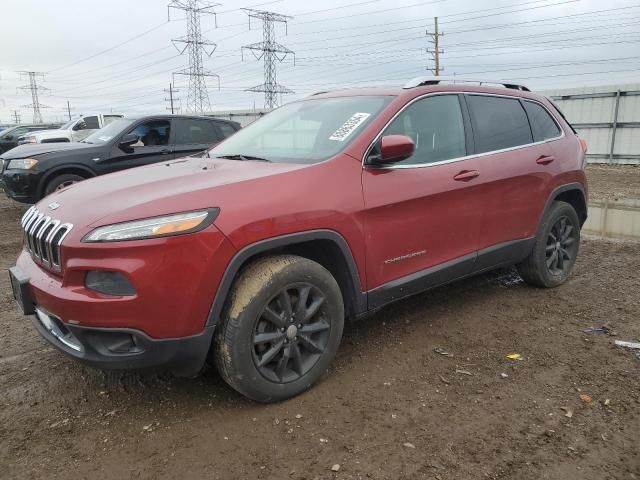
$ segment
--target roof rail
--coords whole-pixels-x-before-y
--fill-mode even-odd
[[[472,83],[482,85],[499,85],[509,89],[513,89],[527,92],[531,91],[529,88],[523,85],[499,81],[478,80],[466,79],[457,77],[445,76],[420,76],[412,79],[402,87],[405,89],[409,89],[421,86],[436,85],[442,83]]]

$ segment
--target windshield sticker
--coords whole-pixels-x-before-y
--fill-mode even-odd
[[[365,121],[371,114],[367,113],[356,113],[350,118],[339,128],[329,137],[329,140],[339,141],[343,141]]]

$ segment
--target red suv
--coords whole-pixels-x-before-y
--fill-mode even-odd
[[[538,287],[555,287],[566,280],[577,257],[581,227],[588,213],[584,145],[556,107],[546,98],[517,85],[479,86],[422,77],[403,87],[323,92],[281,107],[208,151],[203,158],[185,158],[91,179],[56,192],[27,211],[22,220],[24,248],[11,272],[14,294],[42,336],[66,354],[99,368],[131,368],[165,366],[180,375],[195,376],[210,359],[231,387],[262,403],[284,399],[310,388],[326,370],[338,349],[345,320],[362,317],[389,303],[439,285],[514,263],[525,281]]]

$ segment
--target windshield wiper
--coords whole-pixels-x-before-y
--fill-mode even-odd
[[[222,155],[216,156],[213,158],[218,158],[234,160],[251,161],[258,161],[271,162],[271,160],[264,158],[254,156],[237,154],[232,154],[234,155]]]

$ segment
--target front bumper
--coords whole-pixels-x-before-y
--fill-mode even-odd
[[[8,197],[19,202],[31,204],[37,202],[37,190],[39,178],[38,172],[23,170],[5,170],[0,181],[0,185]]]
[[[99,328],[83,327],[66,323],[57,317],[36,306],[35,315],[31,315],[33,325],[43,338],[56,348],[71,357],[93,367],[103,369],[140,369],[154,367],[166,368],[179,376],[192,377],[198,374],[206,360],[213,337],[214,327],[206,327],[200,334],[187,337],[167,339],[153,339],[139,330],[120,328]]]

